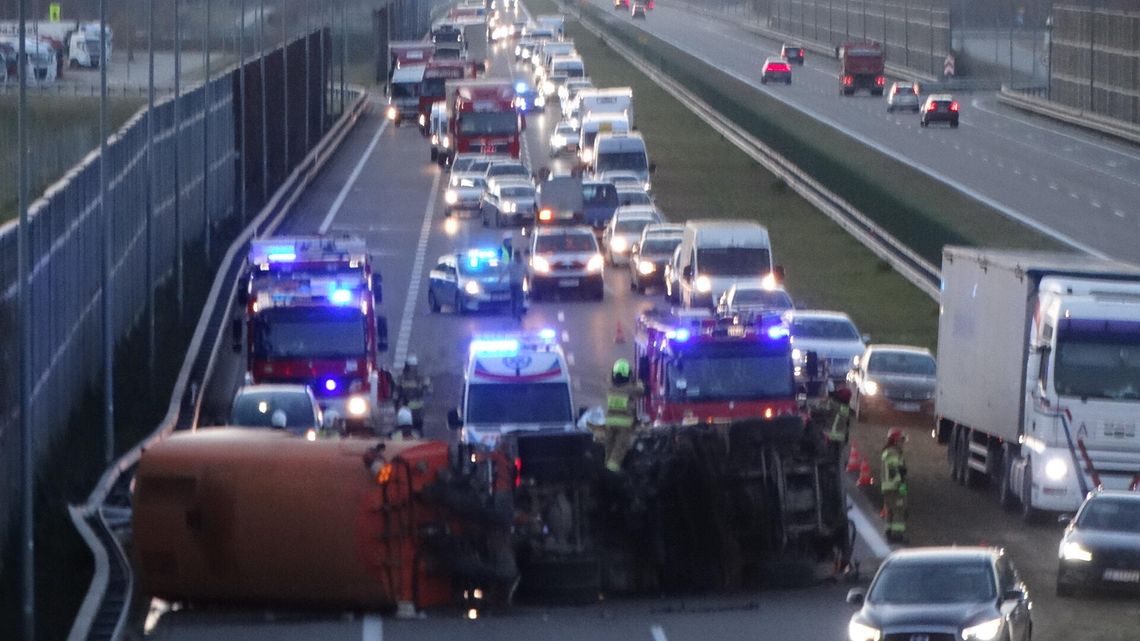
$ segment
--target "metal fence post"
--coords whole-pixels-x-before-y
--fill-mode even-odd
[[[22,517],[22,626],[25,639],[35,639],[35,546],[34,507],[35,457],[30,403],[31,385],[31,305],[28,267],[30,263],[30,233],[28,212],[27,69],[26,32],[27,0],[19,0],[17,57],[19,80],[18,119],[18,197],[19,221],[17,258],[18,262],[19,318],[19,377],[18,388],[22,455],[21,459],[23,512]]]
[[[342,0],[342,60],[340,74],[340,113],[343,114],[345,110],[345,96],[346,84],[345,80],[346,68],[348,57],[347,7],[347,0]]]
[[[305,140],[304,151],[307,155],[311,145],[311,134],[310,130],[311,122],[311,109],[309,93],[312,89],[311,76],[311,56],[312,16],[310,8],[311,3],[305,3],[306,24],[305,35],[305,89],[304,93],[305,99],[305,122],[304,126]]]
[[[290,112],[289,105],[290,100],[289,89],[289,35],[286,17],[283,12],[280,18],[282,34],[282,71],[284,100],[283,101],[283,144],[284,166],[283,177],[288,176],[291,167],[290,156],[290,137],[289,116]],[[286,4],[281,2],[282,10]]]
[[[211,96],[210,39],[211,13],[211,0],[205,0],[203,39],[204,76],[203,93],[203,138],[204,142],[202,172],[203,241],[204,245],[204,252],[207,266],[212,263],[211,254],[211,219],[209,191],[210,153],[212,146],[210,142],[210,122],[212,102]]]
[[[145,214],[145,283],[147,306],[147,338],[148,352],[147,356],[148,374],[154,373],[156,337],[155,330],[154,272],[153,220],[155,204],[155,192],[154,142],[154,110],[155,96],[154,75],[155,71],[154,44],[154,1],[147,3],[148,39],[148,73],[146,131],[146,172],[147,176]],[[153,394],[154,388],[152,375],[148,375],[149,387]]]
[[[239,203],[241,228],[245,227],[247,219],[247,159],[245,153],[247,146],[247,128],[246,81],[245,40],[246,6],[245,0],[240,0],[239,7],[240,14],[238,43],[239,61],[239,87],[240,93],[239,102],[241,147],[239,151],[239,178],[240,188]]]
[[[174,135],[173,179],[174,184],[173,219],[174,224],[176,296],[179,321],[183,319],[184,305],[184,270],[183,233],[181,215],[181,164],[180,160],[182,127],[181,102],[181,47],[180,0],[173,0],[174,18],[175,75],[174,80],[174,101],[173,108],[175,124]]]
[[[107,70],[109,63],[106,44],[106,0],[100,0],[100,64],[99,155],[99,210],[102,228],[101,294],[103,382],[103,411],[105,449],[104,462],[108,465],[113,461],[115,448],[113,383],[114,363],[114,344],[111,272],[113,268],[113,218],[106,203],[108,181],[106,164],[108,127],[107,88]]]
[[[265,20],[264,11],[265,0],[259,0],[259,14],[257,38],[258,42],[260,77],[259,82],[261,101],[261,115],[260,126],[261,130],[262,192],[262,207],[269,200],[268,141],[268,110],[267,91],[268,87],[266,65],[264,34],[264,24]]]

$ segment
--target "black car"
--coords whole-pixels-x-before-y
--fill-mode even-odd
[[[848,636],[851,641],[912,641],[919,638],[934,641],[1029,641],[1032,633],[1031,604],[1027,591],[1008,555],[1000,548],[972,547],[931,547],[895,551],[882,563],[869,588],[854,588],[847,595],[848,603],[863,606],[849,621]]]
[[[920,125],[926,127],[932,122],[947,122],[953,129],[959,126],[959,103],[947,94],[936,94],[928,97],[920,109]]]
[[[786,43],[782,45],[780,56],[789,63],[795,63],[802,66],[804,63],[804,49],[802,45],[797,43],[788,44]]]
[[[1140,587],[1140,493],[1124,491],[1097,491],[1088,496],[1066,529],[1058,549],[1059,565],[1056,586],[1058,596],[1071,596],[1078,587],[1095,585],[1100,586]]]

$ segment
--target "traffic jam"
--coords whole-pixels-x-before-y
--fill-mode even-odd
[[[873,342],[843,310],[804,308],[763,219],[672,218],[656,203],[657,167],[635,117],[644,108],[630,86],[595,86],[560,14],[532,16],[514,0],[454,6],[424,40],[388,43],[389,76],[380,106],[389,127],[419,129],[423,155],[406,161],[437,170],[448,252],[425,259],[414,305],[469,327],[456,407],[446,409],[447,437],[431,438],[432,380],[410,352],[391,365],[383,277],[364,238],[349,232],[267,237],[252,241],[229,338],[246,371],[227,425],[176,435],[144,452],[136,477],[133,534],[149,596],[177,601],[235,601],[352,603],[410,613],[457,605],[467,618],[515,602],[594,604],[600,596],[734,590],[759,584],[778,567],[815,582],[849,582],[849,641],[1030,640],[1033,598],[1009,554],[992,546],[909,547],[906,442],[928,427],[949,458],[949,482],[998,486],[1001,505],[1032,521],[1067,519],[1057,550],[1056,595],[1140,584],[1140,456],[1115,447],[1134,433],[1140,395],[1134,346],[1140,341],[1140,269],[1116,261],[1063,254],[954,247],[944,249],[937,348]],[[178,556],[205,535],[219,549],[247,549],[290,521],[290,512],[242,502],[205,506],[201,518],[171,519],[185,496],[171,489],[188,477],[208,487],[201,460],[257,487],[291,486],[300,470],[325,490],[305,493],[323,539],[319,558],[268,557],[223,580],[202,569],[217,559]],[[562,305],[609,307],[616,287],[636,298],[640,313],[607,316],[622,356],[606,364],[603,389],[577,384],[574,353],[590,348],[530,319]],[[881,51],[853,42],[841,53],[840,94],[865,88],[897,108],[957,127],[958,102],[941,93],[921,102],[916,83],[884,81]],[[792,42],[759,65],[762,83],[792,84],[793,66],[804,64],[804,46]],[[858,458],[851,446],[851,429],[868,420],[911,426],[890,429],[880,452]],[[871,482],[879,487],[882,510],[856,523],[850,493]],[[888,550],[867,584],[858,577],[859,539],[877,541]],[[615,0],[614,9],[640,21],[653,14],[653,1]],[[224,508],[236,522],[223,533],[201,525]],[[545,146],[526,139],[541,114]]]

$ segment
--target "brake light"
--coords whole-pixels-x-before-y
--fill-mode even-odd
[[[959,110],[959,104],[955,101],[950,104],[950,111],[954,112],[958,112]]]
[[[521,486],[521,477],[522,463],[521,458],[517,457],[514,460],[515,475],[514,486],[517,488]]]
[[[553,219],[553,214],[552,210],[548,209],[542,209],[539,213],[538,217],[539,221],[548,222]]]
[[[853,83],[853,77],[849,75],[846,75],[842,77],[842,81],[843,85],[848,86],[852,85]]]
[[[928,111],[934,112],[938,110],[938,103],[934,102],[930,102],[932,103],[929,103]]]
[[[876,78],[876,85],[879,86],[884,86],[885,84],[885,78],[884,76],[880,76]]]
[[[804,57],[804,49],[800,49],[798,55],[800,58]]]

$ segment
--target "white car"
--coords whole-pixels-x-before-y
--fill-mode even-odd
[[[528,283],[530,296],[536,300],[543,298],[554,291],[583,290],[595,300],[602,300],[604,296],[604,259],[598,248],[598,244],[592,229],[585,226],[572,226],[553,225],[535,227],[529,254]]]
[[[639,205],[635,206],[618,207],[603,231],[602,241],[607,260],[612,265],[623,265],[628,263],[630,248],[640,239],[642,232],[646,226],[664,222],[662,215],[652,206]]]
[[[721,316],[737,314],[754,314],[764,312],[784,312],[794,308],[794,302],[790,295],[781,287],[765,286],[759,282],[745,282],[732,284],[721,296],[716,307],[717,314]]]
[[[559,87],[558,93],[561,104],[567,104],[576,97],[580,90],[593,87],[592,81],[588,78],[574,78],[567,80],[565,84]]]
[[[826,365],[828,377],[836,382],[845,381],[855,357],[863,353],[869,337],[862,335],[848,315],[842,312],[817,310],[795,310],[784,313],[785,323],[790,327],[796,373],[799,378],[807,373],[802,370],[808,352],[815,352],[821,365]]]
[[[552,132],[549,140],[550,156],[555,157],[565,152],[576,154],[578,149],[578,132],[568,120],[562,120],[557,123]]]
[[[600,181],[613,183],[618,189],[628,186],[635,186],[648,192],[647,184],[644,178],[640,176],[636,172],[625,170],[613,170],[603,172],[597,177]]]

